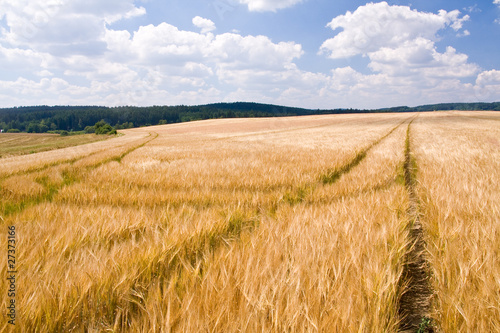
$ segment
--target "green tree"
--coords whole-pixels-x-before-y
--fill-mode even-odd
[[[39,124],[39,125],[38,129],[40,133],[43,133],[48,131],[49,130],[49,126],[46,124],[45,120],[41,120]]]
[[[109,124],[103,120],[99,121],[94,125],[95,130],[95,134],[116,134],[116,130]]]
[[[39,124],[36,122],[30,122],[26,128],[26,131],[29,133],[38,133],[40,132],[39,128]]]
[[[86,134],[87,133],[95,133],[95,127],[93,126],[86,126],[84,130]]]

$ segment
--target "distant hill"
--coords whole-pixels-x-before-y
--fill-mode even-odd
[[[413,107],[409,107],[405,106],[379,109],[380,111],[401,112],[415,112],[438,111],[458,110],[465,111],[482,111],[480,110],[500,111],[500,102],[494,102],[492,103],[446,103],[425,105]]]
[[[118,107],[88,106],[37,106],[6,108],[0,109],[0,129],[16,131],[40,133],[54,131],[83,131],[93,126],[96,122],[103,120],[118,129],[163,124],[176,123],[196,120],[224,118],[259,117],[274,117],[328,114],[363,113],[431,111],[440,110],[489,110],[500,111],[500,102],[492,103],[450,103],[427,105],[412,107],[404,106],[369,110],[355,109],[309,109],[248,102],[237,102],[233,103],[221,103],[193,106],[164,106],[132,107],[128,106]]]

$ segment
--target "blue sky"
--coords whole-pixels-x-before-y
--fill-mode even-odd
[[[434,0],[369,2],[363,1],[289,0],[42,0],[0,0],[0,107],[28,105],[190,105],[216,102],[249,101],[313,108],[373,108],[446,102],[488,102],[500,100],[500,0],[468,1],[450,1]]]

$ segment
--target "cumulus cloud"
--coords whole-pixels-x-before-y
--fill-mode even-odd
[[[456,77],[460,78],[473,76],[478,70],[478,66],[474,64],[469,64],[467,55],[458,53],[453,47],[447,47],[446,53],[438,53],[433,42],[424,38],[418,38],[411,41],[406,41],[399,46],[394,48],[383,47],[374,52],[370,52],[368,56],[370,59],[369,68],[377,72],[387,73],[392,76],[412,76],[416,75],[426,77]]]
[[[233,33],[227,33],[216,35],[199,33],[181,30],[174,26],[163,22],[157,26],[150,25],[141,27],[132,35],[125,31],[120,32],[111,30],[107,32],[105,37],[111,57],[118,59],[125,54],[124,61],[143,67],[157,66],[156,72],[157,82],[148,86],[156,86],[160,89],[198,89],[202,86],[206,89],[212,85],[227,84],[247,91],[262,89],[269,91],[273,85],[277,87],[287,84],[287,74],[294,65],[294,60],[300,58],[303,53],[302,46],[293,42],[284,42],[274,43],[266,36],[244,36]]]
[[[133,0],[111,0],[107,2],[98,1],[68,0],[20,0],[16,2],[1,0],[0,13],[7,27],[0,32],[0,66],[5,74],[9,68],[18,68],[17,72],[2,77],[2,101],[4,105],[39,104],[79,104],[84,103],[114,105],[132,104],[137,105],[208,102],[223,100],[219,86],[224,85],[240,84],[243,90],[262,89],[263,85],[284,84],[289,70],[303,53],[301,45],[293,42],[273,42],[266,36],[244,36],[238,33],[212,34],[216,27],[212,21],[201,17],[193,17],[192,24],[201,30],[197,32],[183,30],[164,22],[157,25],[140,26],[136,31],[114,30],[110,24],[119,20],[145,14],[145,8],[135,6]],[[33,101],[14,97],[20,90]],[[23,25],[33,22],[32,28],[22,30]],[[53,94],[58,88],[60,94]]]
[[[152,25],[142,26],[136,31],[131,39],[127,40],[122,39],[120,47],[144,63],[148,63],[152,65],[164,63],[183,63],[187,61],[200,61],[207,52],[214,35],[207,35],[189,31],[181,30],[174,26],[167,23],[162,23],[156,26]]]
[[[469,63],[468,56],[450,47],[439,53],[436,44],[438,31],[446,28],[464,34],[463,26],[468,17],[456,12],[423,13],[403,6],[390,6],[385,3],[366,5],[333,19],[328,26],[339,31],[336,36],[323,44],[322,53],[334,58],[362,55],[367,56],[369,73],[359,68],[343,67],[320,73],[302,70],[296,63],[304,54],[301,44],[293,41],[273,41],[267,36],[243,35],[239,32],[215,34],[216,26],[211,20],[199,16],[192,19],[193,31],[184,30],[166,22],[141,26],[134,31],[116,30],[112,23],[145,14],[146,9],[135,5],[133,0],[17,0],[0,0],[0,13],[7,28],[0,31],[0,69],[4,75],[0,81],[0,99],[3,105],[54,104],[150,105],[155,104],[198,104],[223,101],[248,100],[316,108],[354,107],[369,108],[426,102],[491,100],[500,97],[500,71],[481,71],[476,65]],[[298,4],[300,0],[237,0],[255,11],[273,11]]]
[[[274,43],[266,36],[244,36],[233,33],[227,33],[216,35],[199,33],[181,30],[174,26],[166,23],[162,23],[156,26],[150,25],[141,27],[131,36],[127,31],[120,31],[108,30],[105,37],[109,50],[114,54],[126,54],[127,59],[133,59],[138,63],[145,65],[170,65],[183,66],[186,62],[202,63],[213,67],[222,66],[229,68],[241,68],[282,70],[303,54],[302,46],[293,42],[284,42]]]
[[[197,16],[193,18],[192,23],[197,27],[201,29],[201,33],[204,34],[212,31],[216,29],[215,23],[212,21],[208,19],[203,18],[199,16]]]
[[[40,70],[40,68],[47,68],[51,65],[53,65],[55,60],[50,54],[38,52],[29,49],[13,48],[6,48],[0,45],[0,68],[6,69],[9,68],[14,68],[35,69]]]
[[[295,5],[304,1],[305,0],[238,0],[239,3],[247,5],[249,10],[252,11],[262,12],[267,11],[272,11],[274,12],[280,9],[291,7]]]
[[[273,43],[267,36],[242,36],[238,34],[226,33],[217,36],[211,44],[208,50],[212,55],[216,56],[219,63],[225,64],[233,68],[237,67],[242,68],[257,68],[280,70],[288,67],[292,64],[293,60],[301,57],[303,53],[302,46],[294,42],[285,42]]]
[[[79,49],[88,54],[104,52],[103,45],[99,42],[104,33],[106,23],[110,24],[121,19],[126,19],[145,14],[146,10],[142,7],[136,7],[133,0],[111,0],[107,1],[89,0],[20,0],[16,1],[0,0],[0,17],[4,16],[8,30],[3,31],[0,41],[17,46],[28,46],[32,49],[47,51],[51,50],[64,52],[65,48],[69,53],[73,49]]]
[[[40,104],[56,104],[60,105],[77,104],[88,104],[88,98],[95,98],[96,94],[89,88],[70,84],[66,81],[60,78],[43,78],[38,81],[19,78],[14,81],[0,81],[0,98],[8,105],[25,105],[28,98],[36,101]]]
[[[437,50],[436,43],[439,39],[438,32],[443,29],[450,28],[463,36],[470,34],[467,30],[462,31],[464,22],[470,19],[468,15],[462,16],[458,10],[448,12],[441,9],[437,14],[416,11],[406,6],[391,6],[384,2],[372,3],[359,7],[356,11],[335,17],[327,26],[335,30],[342,29],[336,36],[323,42],[319,53],[335,59],[363,55],[369,59],[368,67],[374,74],[362,74],[350,68],[338,69],[332,72],[330,89],[326,91],[331,94],[343,90],[348,95],[354,94],[368,98],[375,104],[389,96],[393,104],[408,104],[408,101],[421,101],[423,97],[430,103],[448,100],[464,101],[474,95],[472,84],[462,82],[462,80],[472,78],[480,72],[479,66],[468,62],[468,56],[449,46],[442,53]]]
[[[331,58],[344,58],[375,51],[383,47],[397,47],[405,42],[421,38],[436,40],[438,31],[450,25],[456,31],[461,29],[464,21],[468,20],[469,16],[459,17],[461,13],[457,10],[449,12],[441,10],[436,14],[416,11],[406,6],[389,6],[386,1],[380,3],[370,3],[359,7],[356,11],[335,17],[327,26],[333,30],[344,29],[335,36],[325,41],[320,48],[320,52],[327,55]]]
[[[497,101],[500,100],[500,70],[491,70],[489,71],[485,71],[479,74],[476,80],[476,84],[474,88],[474,92],[478,100],[478,101],[485,102]]]

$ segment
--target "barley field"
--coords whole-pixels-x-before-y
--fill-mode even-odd
[[[500,114],[496,112],[450,112],[335,115],[279,118],[223,119],[122,130],[123,135],[109,140],[22,156],[0,158],[0,197],[1,249],[7,249],[8,227],[15,227],[16,309],[15,328],[8,323],[8,260],[0,260],[0,305],[2,312],[0,331],[35,332],[411,332],[500,332]]]
[[[20,155],[30,154],[57,149],[65,148],[108,139],[113,136],[105,135],[81,134],[80,135],[62,136],[58,134],[37,134],[15,133],[2,133],[0,136],[0,157],[8,157]]]

